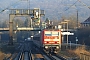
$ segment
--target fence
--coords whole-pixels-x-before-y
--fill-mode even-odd
[[[90,60],[90,55],[85,54],[81,53],[80,54],[80,60]]]

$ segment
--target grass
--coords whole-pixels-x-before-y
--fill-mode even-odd
[[[74,53],[80,57],[80,53],[87,54],[85,55],[90,55],[90,51],[87,51],[85,46],[80,46],[82,47],[78,47],[78,48],[74,50]]]
[[[61,50],[59,54],[62,56],[64,56],[66,58],[72,57],[76,57],[80,58],[80,54],[81,55],[80,53],[86,54],[86,55],[90,55],[90,51],[87,51],[85,46],[81,46],[76,48],[70,50],[70,49],[65,50],[67,49],[65,49]]]
[[[8,58],[12,55],[10,54],[12,54],[17,50],[15,49],[18,45],[16,42],[13,46],[9,46],[6,42],[6,44],[2,44],[1,42],[0,49],[0,60],[3,60],[5,57]]]
[[[73,52],[71,51],[73,50],[63,50],[65,51],[60,51],[59,55],[65,57],[65,58],[76,57],[77,55]]]

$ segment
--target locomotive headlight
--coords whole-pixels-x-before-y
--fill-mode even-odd
[[[48,42],[43,42],[46,43]]]
[[[59,46],[55,47],[58,49],[59,49]]]
[[[46,50],[48,47],[49,46],[45,46]]]

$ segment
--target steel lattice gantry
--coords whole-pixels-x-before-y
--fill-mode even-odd
[[[9,20],[9,33],[10,37],[9,44],[12,45],[13,45],[13,30],[14,32],[13,23],[13,19],[18,16],[27,16],[31,19],[32,18],[36,19],[37,18],[41,19],[40,18],[40,16],[44,16],[45,15],[44,10],[40,10],[39,8],[36,8],[32,9],[10,9]],[[41,26],[41,22],[40,20],[40,24]],[[31,26],[32,29],[32,24]],[[30,22],[32,23],[32,21]]]

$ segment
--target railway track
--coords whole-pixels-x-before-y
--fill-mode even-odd
[[[46,54],[44,51],[30,43],[26,43],[22,44],[22,45],[19,52],[15,55],[14,53],[15,56],[14,59],[8,59],[11,60],[67,60],[65,59],[60,57],[60,56],[53,54]]]
[[[22,52],[19,52],[14,60],[20,60],[22,55]]]
[[[51,55],[52,56],[49,56],[51,60],[60,60],[62,59],[55,56]]]
[[[36,51],[37,49],[39,53],[40,51],[40,53],[43,57],[43,60],[66,60],[66,59],[58,55],[54,54],[48,54],[41,49],[37,47],[35,47]]]
[[[53,54],[55,55],[51,54],[47,54],[43,55],[45,59],[46,60],[66,60],[66,59],[60,56]]]
[[[20,53],[19,52],[19,51],[22,47],[21,43],[19,46],[14,49],[16,50],[13,54],[12,53],[10,57],[4,59],[9,60],[15,60],[16,57],[17,59],[17,55],[18,57]]]
[[[16,50],[17,50],[16,53],[12,54],[11,57],[10,57],[7,59],[5,60],[30,60],[29,55],[30,54],[29,51],[29,42],[28,44],[24,43],[26,44],[19,44],[21,45],[17,47]]]
[[[61,60],[66,60],[66,58],[64,58],[56,54],[52,55],[52,58],[53,56],[56,60],[60,59]]]
[[[31,58],[31,44],[27,42],[24,44],[23,50],[22,59],[20,60],[31,60],[32,56]]]

